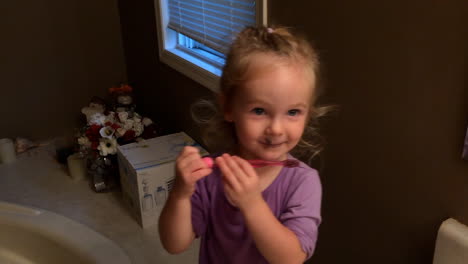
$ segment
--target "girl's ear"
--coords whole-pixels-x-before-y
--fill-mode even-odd
[[[231,114],[230,108],[227,104],[227,101],[225,96],[223,95],[219,95],[218,100],[218,102],[220,106],[220,108],[223,113],[224,120],[228,122],[232,122],[233,121],[232,116],[232,112]]]

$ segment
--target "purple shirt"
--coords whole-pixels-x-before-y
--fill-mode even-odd
[[[191,199],[192,205],[192,221],[193,229],[197,237],[201,237],[201,243],[199,264],[225,263],[241,263],[245,264],[252,263],[268,263],[255,246],[255,243],[245,224],[242,213],[228,202],[224,194],[220,170],[215,168],[213,173],[197,182],[195,191]],[[294,232],[299,240],[303,251],[307,254],[307,258],[311,257],[315,248],[318,232],[318,227],[321,221],[320,211],[321,199],[321,184],[317,171],[301,162],[299,167],[293,168],[283,168],[275,180],[262,193],[264,199],[277,219],[285,226]]]

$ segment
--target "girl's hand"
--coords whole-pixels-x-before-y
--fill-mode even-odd
[[[175,184],[172,193],[183,199],[186,198],[190,198],[195,190],[195,183],[200,179],[210,174],[213,171],[203,162],[198,149],[190,146],[185,146],[176,160],[176,175]]]
[[[259,177],[253,167],[245,160],[239,157],[226,154],[216,158],[216,161],[223,175],[224,189],[228,199],[241,210],[245,209],[249,206],[257,203],[254,202],[263,199],[261,192]]]

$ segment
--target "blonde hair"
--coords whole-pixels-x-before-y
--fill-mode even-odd
[[[229,51],[220,81],[220,98],[225,98],[222,106],[218,100],[201,100],[192,106],[192,116],[196,122],[202,126],[202,135],[204,142],[210,151],[225,151],[230,149],[235,145],[237,140],[233,123],[225,121],[223,115],[225,107],[230,107],[230,102],[238,88],[247,80],[248,69],[252,62],[252,56],[260,53],[269,54],[283,60],[303,65],[306,73],[316,78],[308,78],[315,81],[310,83],[311,89],[314,89],[309,115],[309,119],[304,131],[302,138],[292,152],[299,157],[310,162],[323,148],[324,141],[318,132],[318,119],[326,114],[332,108],[315,105],[316,100],[322,92],[319,78],[320,68],[318,54],[304,38],[293,34],[290,30],[284,27],[246,27],[235,39]]]

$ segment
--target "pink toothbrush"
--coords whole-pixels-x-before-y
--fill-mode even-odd
[[[290,159],[285,159],[287,160],[280,161],[276,161],[256,160],[247,160],[252,166],[258,168],[256,167],[273,166],[282,166],[290,168],[299,166],[299,162],[298,160]],[[202,158],[202,159],[209,168],[218,167],[215,163],[213,158],[209,157],[207,157]]]

